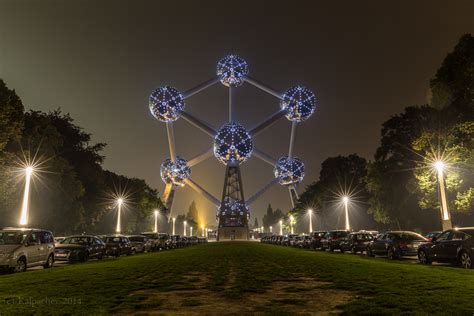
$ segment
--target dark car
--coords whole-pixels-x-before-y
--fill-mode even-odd
[[[358,252],[362,252],[366,250],[369,244],[374,238],[372,234],[367,232],[359,232],[355,233],[350,233],[340,244],[341,253],[342,252],[349,251],[355,254]]]
[[[421,244],[418,249],[418,257],[421,264],[429,264],[432,262],[436,262],[457,263],[467,269],[471,269],[473,265],[472,263],[474,259],[474,237],[474,227],[470,227],[466,228],[461,228],[448,230],[428,242]]]
[[[312,232],[310,235],[310,248],[313,249],[318,249],[322,248],[322,244],[321,241],[325,236],[327,232],[328,231],[315,231],[317,232]]]
[[[428,241],[426,238],[417,233],[408,231],[391,231],[383,234],[368,245],[367,250],[367,255],[371,256],[378,255],[387,255],[389,259],[397,259],[404,256],[416,256],[418,253],[418,247],[423,243]]]
[[[295,234],[291,234],[289,235],[284,235],[281,241],[281,245],[284,246],[290,246],[291,244],[291,240],[299,235]]]
[[[333,230],[328,232],[327,232],[323,238],[321,240],[321,244],[322,244],[321,248],[322,250],[326,250],[333,251],[337,249],[341,249],[340,247],[340,243],[345,239],[350,232],[346,230]]]
[[[170,238],[170,235],[166,233],[160,233],[158,234],[159,244],[160,250],[167,250],[172,248],[172,242]]]
[[[432,231],[434,232],[429,232],[423,236],[426,238],[430,241],[434,240],[433,239],[433,238],[437,238],[442,232],[443,231]]]
[[[152,242],[148,237],[141,235],[133,235],[131,236],[127,236],[130,241],[131,244],[136,253],[142,253],[151,251],[152,246]]]
[[[161,247],[160,244],[160,237],[158,233],[152,232],[145,232],[141,233],[141,234],[149,239],[151,244],[151,251],[159,251]]]
[[[183,241],[180,235],[171,235],[170,238],[170,248],[180,248],[184,246]]]
[[[102,259],[106,254],[106,247],[103,241],[96,236],[84,235],[79,235],[75,236],[68,236],[62,241],[56,245],[54,255],[56,261],[85,262],[93,258]]]
[[[106,254],[110,256],[114,256],[118,257],[122,255],[131,255],[135,252],[131,244],[129,239],[125,236],[121,235],[110,235],[112,236],[107,236],[103,239],[105,239],[106,249]]]

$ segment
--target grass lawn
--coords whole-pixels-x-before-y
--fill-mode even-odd
[[[65,266],[20,274],[0,276],[0,315],[17,314],[78,314],[201,313],[230,314],[241,313],[283,314],[343,312],[347,313],[396,314],[406,313],[451,315],[456,314],[472,315],[474,311],[474,272],[452,267],[426,266],[403,262],[392,262],[382,258],[372,258],[336,253],[326,253],[295,249],[251,242],[228,242],[224,243],[211,243],[183,249]]]

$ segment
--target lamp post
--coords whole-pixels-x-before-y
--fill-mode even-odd
[[[281,220],[279,221],[280,229],[280,235],[283,235],[283,221]]]
[[[261,226],[261,233],[264,233],[264,226]]]
[[[193,228],[194,227],[190,226],[190,236],[193,236]]]
[[[452,228],[452,224],[450,214],[448,207],[447,196],[446,196],[444,176],[445,163],[441,160],[437,160],[434,165],[437,171],[437,177],[439,186],[440,206],[442,221],[442,226],[443,230],[447,230]]]
[[[158,210],[155,210],[154,213],[154,232],[157,233],[158,231]]]
[[[121,211],[123,203],[124,202],[122,198],[118,198],[117,201],[118,211],[117,222],[116,229],[116,233],[119,234],[121,233]]]
[[[309,216],[309,233],[312,233],[313,232],[312,221],[312,216],[313,210],[311,209],[308,210]]]
[[[172,234],[175,235],[175,228],[176,218],[173,217],[172,220],[172,225],[173,223],[172,228]]]
[[[345,209],[345,228],[346,230],[350,230],[349,218],[348,207],[349,200],[350,200],[348,196],[344,196],[343,199],[343,201]]]
[[[184,223],[183,227],[184,226],[183,232],[183,236],[186,236],[186,231],[187,221],[184,221],[183,225]]]
[[[273,229],[272,226],[269,226],[270,233],[273,233]]]
[[[204,225],[201,225],[202,233],[202,237],[205,237],[205,230]]]
[[[294,218],[293,215],[290,215],[290,230],[291,234],[294,234],[293,225]]]
[[[30,188],[31,177],[34,171],[34,167],[29,166],[25,168],[25,186],[24,191],[22,208],[21,212],[20,223],[21,226],[26,226],[28,223],[29,200],[29,196]]]

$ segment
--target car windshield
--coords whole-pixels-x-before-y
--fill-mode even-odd
[[[356,237],[357,240],[368,241],[366,240],[371,240],[373,239],[372,235],[368,234],[357,234]]]
[[[68,237],[61,241],[61,244],[78,244],[82,245],[85,244],[89,244],[91,241],[90,237],[76,236],[72,237]]]
[[[129,240],[133,242],[143,242],[145,239],[145,237],[137,236],[131,236],[133,237],[129,237]]]
[[[22,244],[25,240],[28,235],[27,233],[23,232],[8,232],[2,231],[4,232],[0,232],[0,245],[15,245]]]
[[[106,237],[105,240],[106,243],[119,243],[121,242],[121,238],[119,237]]]

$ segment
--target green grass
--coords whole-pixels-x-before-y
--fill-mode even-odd
[[[461,314],[472,315],[474,311],[474,272],[452,267],[426,266],[404,262],[392,262],[382,258],[376,259],[359,256],[317,252],[248,242],[212,243],[184,249],[65,266],[47,270],[35,271],[20,274],[0,276],[0,314],[105,314],[132,311],[160,310],[164,300],[156,299],[150,301],[143,292],[152,291],[165,294],[170,292],[200,290],[215,292],[230,304],[242,304],[240,298],[257,293],[263,293],[271,288],[272,282],[309,277],[330,283],[324,287],[352,291],[357,298],[340,308],[346,313],[395,314],[411,313],[420,314]],[[275,299],[264,313],[287,313],[287,309],[278,310],[280,305],[304,304],[305,289],[290,282],[285,289],[288,293],[300,292],[302,301]],[[187,297],[182,306],[200,306],[201,302],[193,297]],[[206,274],[205,281],[199,278]]]

